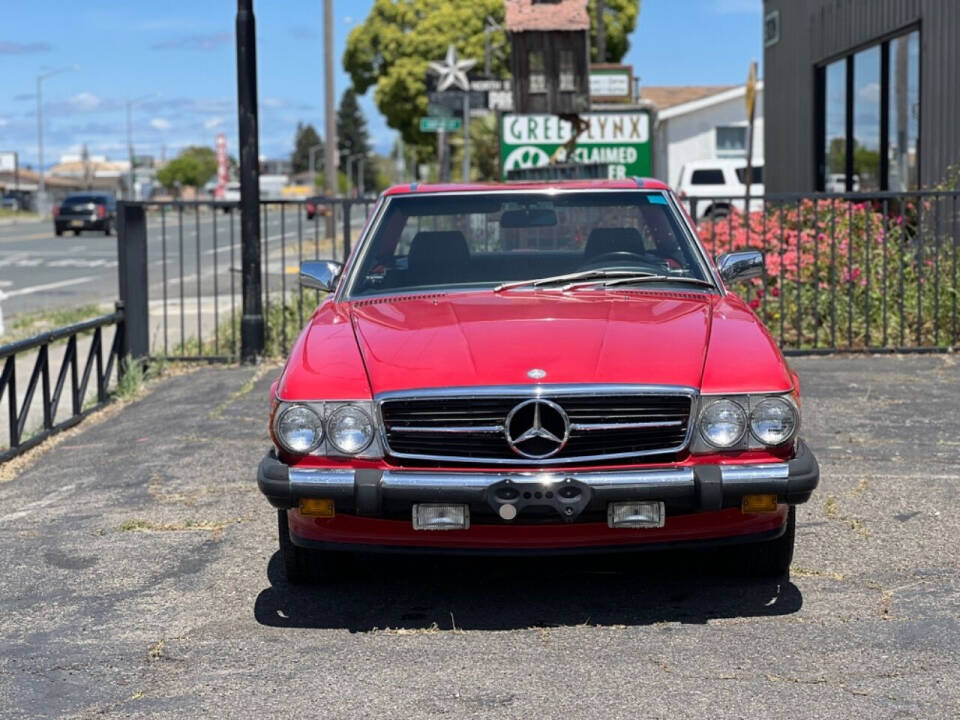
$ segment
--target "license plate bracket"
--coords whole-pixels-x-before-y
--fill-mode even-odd
[[[547,483],[524,477],[508,477],[488,488],[487,501],[491,508],[503,519],[509,521],[514,519],[528,507],[548,507],[554,509],[564,522],[574,522],[591,502],[592,490],[588,485],[572,478],[567,478]]]

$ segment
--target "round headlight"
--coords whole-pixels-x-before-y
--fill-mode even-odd
[[[295,405],[283,410],[276,423],[276,433],[278,441],[287,450],[296,454],[307,454],[316,448],[323,439],[323,428],[321,419],[314,411],[304,405]]]
[[[374,436],[374,425],[367,413],[357,407],[345,406],[338,409],[329,416],[327,425],[330,443],[342,453],[352,455],[360,453],[370,445]]]
[[[756,405],[752,410],[750,418],[750,425],[751,431],[755,438],[765,445],[772,446],[783,444],[792,436],[797,426],[797,413],[793,406],[787,401],[781,398],[767,398]]]
[[[742,438],[746,430],[746,416],[742,407],[733,401],[727,400],[719,400],[707,406],[700,415],[700,433],[704,440],[712,446],[720,448],[728,448],[737,444]]]

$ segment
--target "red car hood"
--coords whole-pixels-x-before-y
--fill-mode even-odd
[[[352,303],[351,318],[373,393],[402,389],[458,386],[531,384],[528,371],[536,368],[546,371],[541,383],[643,383],[700,387],[715,296],[680,293],[600,292],[582,291],[573,293],[512,291],[496,294],[488,292],[412,297],[395,297]]]

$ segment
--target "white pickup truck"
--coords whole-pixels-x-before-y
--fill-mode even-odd
[[[743,212],[747,192],[746,181],[746,159],[721,159],[694,161],[682,166],[676,189],[678,194],[685,204],[694,220],[709,218],[715,219],[726,217],[733,208]],[[764,190],[763,179],[763,159],[757,159],[753,163],[750,208],[751,212],[762,211]]]

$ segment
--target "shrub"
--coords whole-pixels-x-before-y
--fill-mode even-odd
[[[706,248],[716,254],[751,247],[765,252],[766,277],[740,291],[785,348],[810,349],[820,347],[846,348],[940,346],[957,344],[958,276],[958,226],[956,198],[947,194],[861,202],[833,199],[804,200],[793,204],[767,205],[764,212],[733,212],[729,217],[699,224],[699,234]]]

